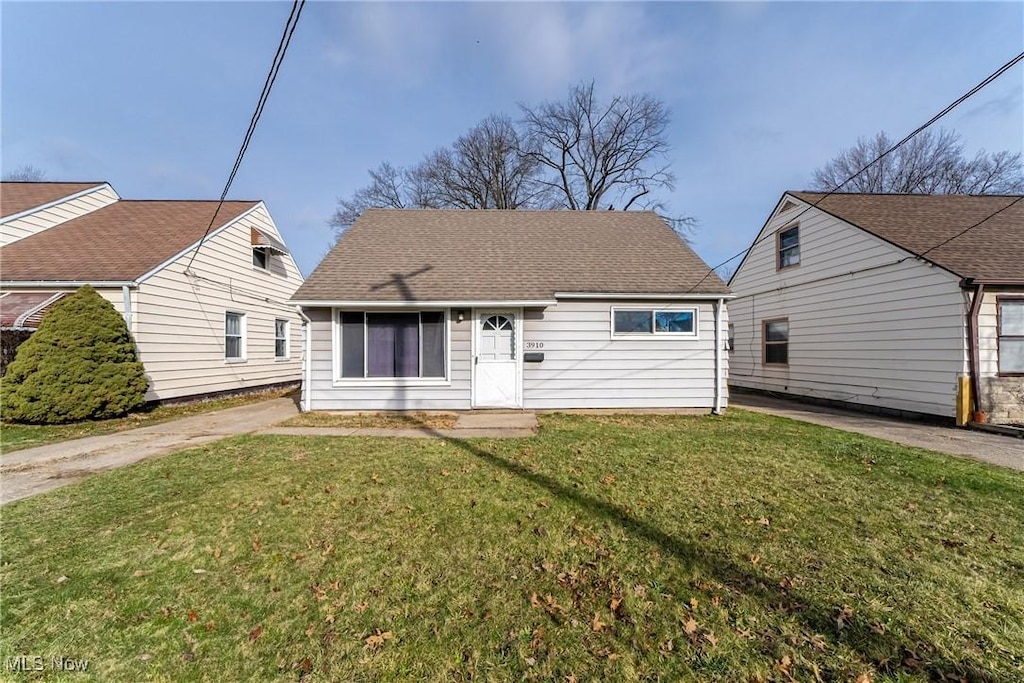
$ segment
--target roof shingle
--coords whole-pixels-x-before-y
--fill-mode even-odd
[[[8,282],[51,281],[133,281],[203,238],[217,205],[218,201],[149,201],[122,200],[0,248],[0,264],[2,280]],[[231,221],[256,205],[256,201],[226,201],[217,215],[214,229]]]
[[[988,195],[913,195],[836,193],[825,197],[817,207],[938,265],[961,277],[985,281],[1024,281],[1024,201],[1022,196]],[[824,193],[788,192],[793,196],[810,203],[821,200]],[[947,240],[952,240],[938,248],[933,248]],[[958,237],[966,228],[972,228]]]
[[[5,181],[0,184],[0,217],[4,218],[70,196],[88,189],[101,186],[103,182],[83,183],[39,182],[19,182]]]
[[[697,286],[694,292],[728,294],[728,288],[714,273],[705,278],[710,268],[654,212],[451,210],[369,209],[354,223],[292,298],[298,301],[532,301],[553,299],[555,292],[682,294]]]

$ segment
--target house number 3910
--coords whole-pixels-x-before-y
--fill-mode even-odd
[[[544,342],[532,342],[528,341],[524,343],[526,349],[540,349],[544,348]]]

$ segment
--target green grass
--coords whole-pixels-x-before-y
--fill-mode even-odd
[[[179,405],[152,407],[117,419],[89,421],[60,425],[31,425],[5,422],[0,424],[0,449],[4,453],[41,445],[85,437],[102,435],[155,424],[193,415],[244,405],[288,395],[291,391],[278,390]]]
[[[455,413],[427,412],[401,413],[384,412],[366,413],[337,413],[314,411],[302,413],[280,424],[279,426],[294,427],[357,428],[403,429],[450,429],[454,427],[458,418]]]
[[[1024,681],[1024,476],[1014,472],[802,423],[732,410],[727,417],[545,416],[534,439],[473,441],[263,436],[239,437],[112,472],[3,508],[0,625],[0,662],[17,653],[85,658],[91,667],[73,680],[505,681],[509,680],[826,681]]]

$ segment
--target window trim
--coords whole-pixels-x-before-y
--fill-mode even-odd
[[[334,387],[432,387],[451,386],[451,309],[445,308],[428,307],[415,309],[390,307],[386,308],[372,308],[332,307],[332,382]],[[341,313],[407,313],[440,312],[443,316],[445,336],[444,345],[444,377],[342,377],[341,349]],[[364,317],[364,376],[366,369],[366,326]],[[419,348],[420,358],[420,366],[422,369],[422,341]]]
[[[1007,302],[1018,303],[1024,306],[1024,296],[1012,295],[996,295],[996,322],[995,333],[997,345],[997,356],[996,377],[1024,377],[1024,371],[1011,371],[1005,372],[1001,370],[1002,350],[1002,341],[1004,337],[1024,341],[1024,335],[1002,335],[1002,304]]]
[[[274,318],[274,355],[275,361],[280,362],[291,360],[291,345],[290,341],[291,325],[291,321],[285,318]],[[277,355],[277,341],[282,338],[277,337],[277,322],[284,322],[284,334],[283,338],[284,344],[284,355],[281,356]]]
[[[775,248],[776,271],[787,270],[801,266],[801,242],[800,223],[792,223],[776,231]],[[782,264],[782,234],[793,230],[797,230],[797,242],[796,246],[798,259],[796,263],[785,265]]]
[[[781,368],[788,367],[790,337],[789,332],[789,321],[788,316],[766,319],[762,319],[761,324],[761,356],[762,366]],[[769,323],[777,323],[780,322],[785,322],[787,326],[786,351],[787,362],[783,363],[773,362],[768,362],[767,357],[767,346],[769,343],[767,339],[767,327]],[[777,345],[782,343],[781,342],[774,341],[770,343]]]
[[[225,310],[224,317],[224,328],[223,332],[224,350],[224,362],[229,363],[243,363],[247,361],[247,343],[248,339],[247,330],[247,315],[243,312],[231,310]],[[227,339],[228,339],[227,320],[229,315],[233,315],[239,317],[239,327],[240,351],[241,355],[237,357],[232,356],[228,356]]]
[[[609,327],[610,338],[614,340],[657,339],[676,339],[699,340],[700,320],[699,306],[681,305],[658,306],[646,305],[610,306]],[[615,323],[615,315],[618,310],[629,311],[650,311],[652,318],[652,331],[635,333],[627,332],[616,332]],[[693,332],[660,332],[654,329],[653,319],[657,312],[691,312],[693,316]]]

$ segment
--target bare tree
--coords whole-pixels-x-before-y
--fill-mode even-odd
[[[648,95],[631,94],[613,97],[607,104],[596,100],[593,82],[572,87],[564,101],[546,102],[536,107],[521,106],[526,140],[530,147],[524,152],[549,172],[541,183],[565,209],[594,210],[611,205],[626,211],[658,189],[673,189],[674,178],[665,159],[669,146],[665,134],[669,119],[668,109],[662,102]]]
[[[339,199],[336,211],[328,222],[340,233],[346,229],[368,208],[437,208],[431,199],[432,194],[422,170],[418,167],[410,168],[396,167],[387,162],[382,162],[377,168],[369,170],[370,184],[359,189],[348,199]]]
[[[532,158],[521,153],[525,145],[511,120],[506,116],[491,115],[456,141],[451,148],[440,148],[426,158],[418,168],[423,175],[436,203],[444,207],[475,209],[487,208],[500,209],[516,209],[532,206],[536,195],[535,181],[538,165]]]
[[[44,171],[30,164],[26,164],[14,170],[3,175],[3,181],[39,182],[44,180],[46,176]]]
[[[953,131],[942,130],[937,133],[925,131],[865,170],[842,187],[840,191],[909,194],[1016,194],[1024,191],[1024,173],[1021,154],[1012,154],[1007,151],[990,154],[980,150],[973,159],[965,157],[959,135]],[[824,166],[813,171],[812,189],[831,191],[894,145],[885,132],[880,132],[870,139],[859,138],[855,146],[843,151]]]

